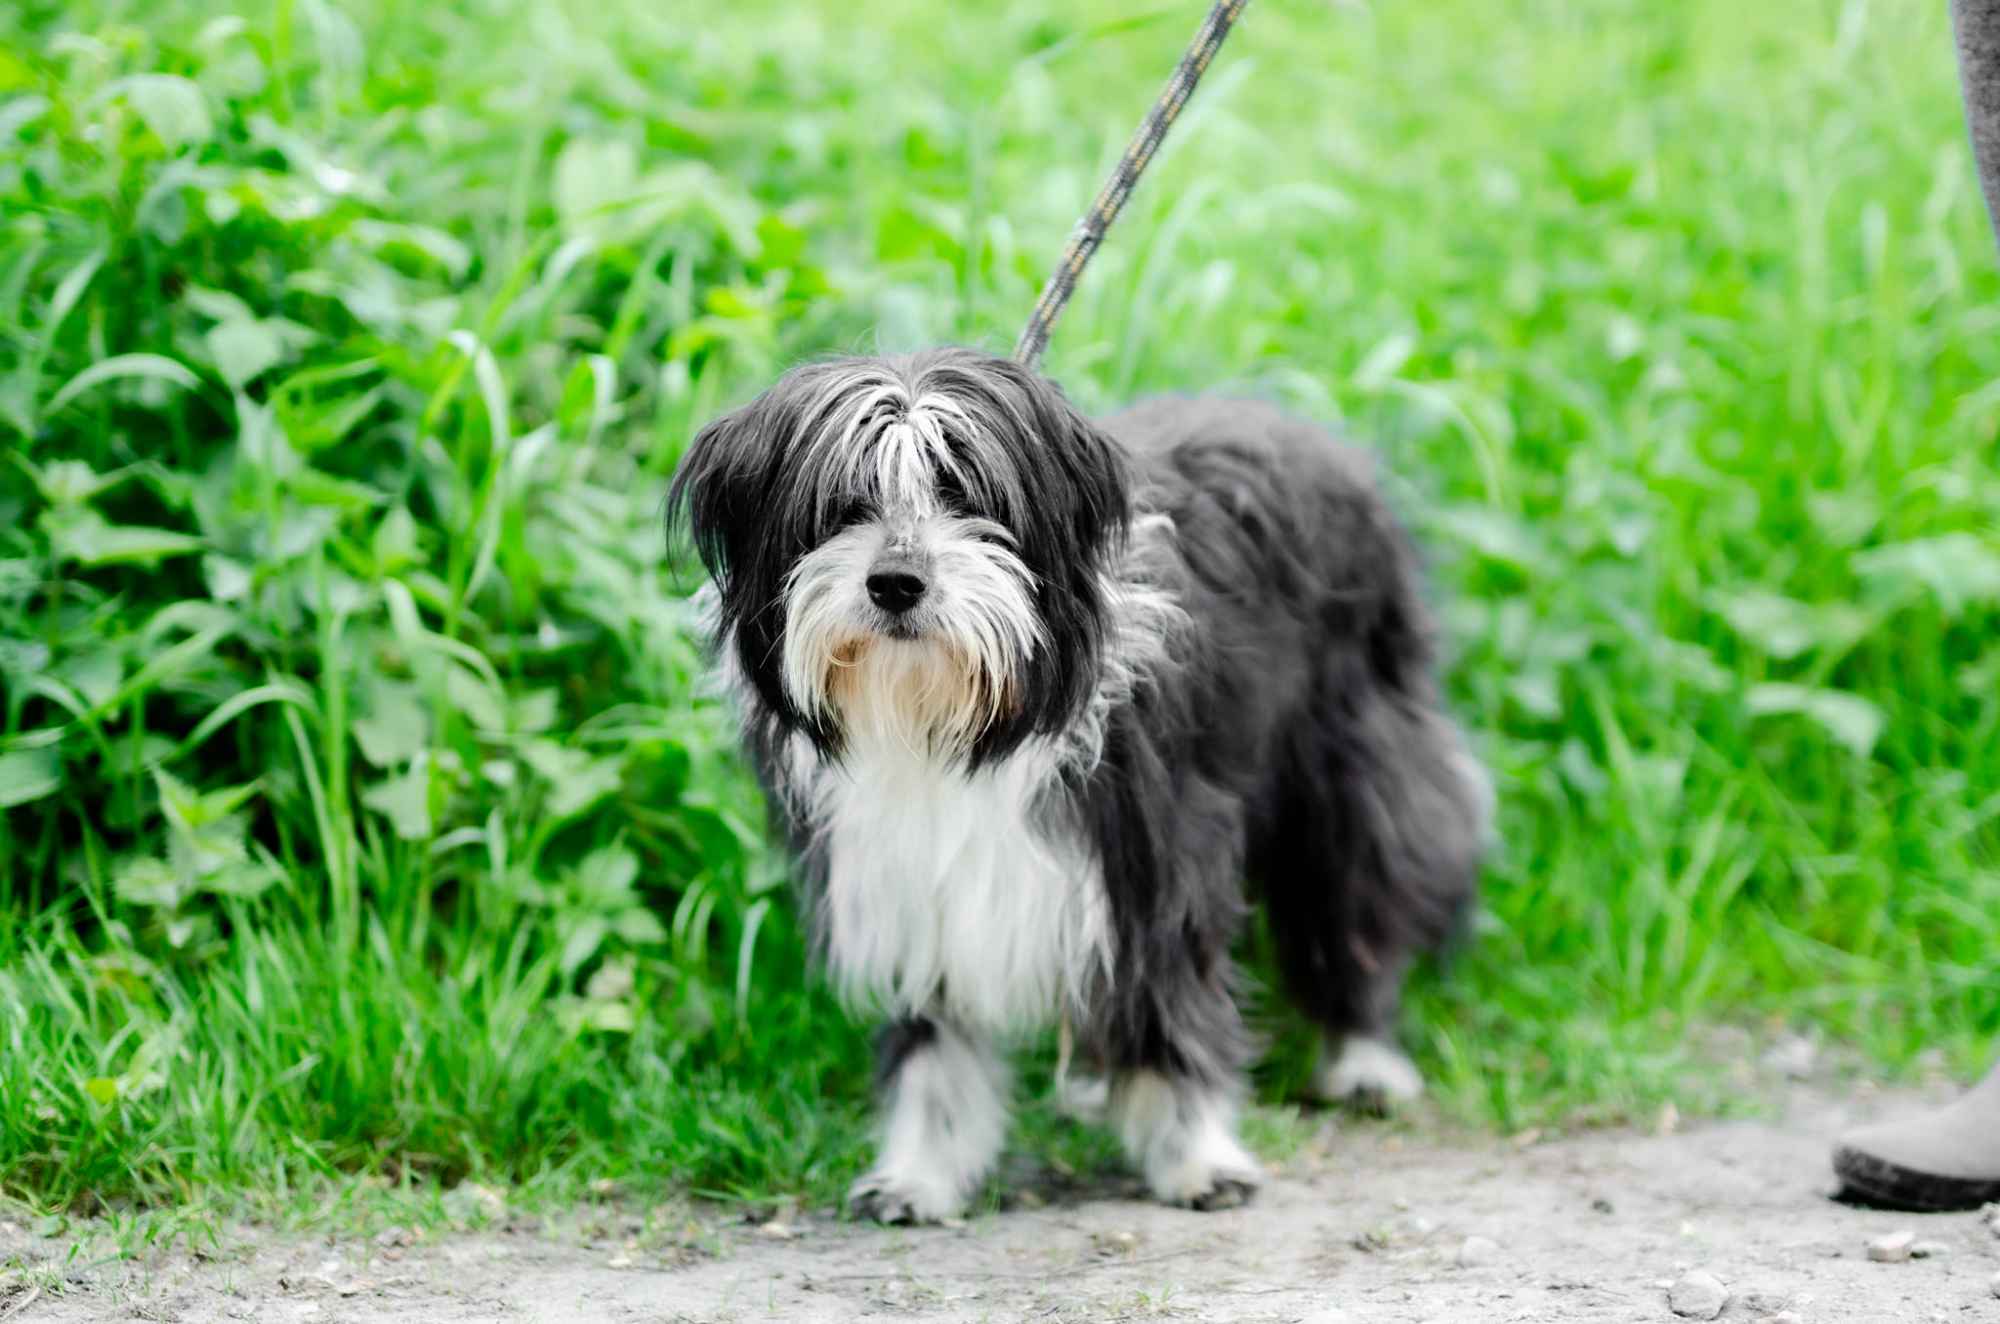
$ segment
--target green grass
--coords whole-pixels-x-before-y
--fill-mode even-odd
[[[0,1196],[69,1210],[232,1197],[314,1211],[359,1175],[421,1205],[465,1178],[569,1195],[606,1176],[638,1189],[825,1198],[861,1161],[868,1076],[865,1035],[804,979],[798,929],[688,632],[689,570],[666,564],[657,523],[666,476],[691,429],[799,356],[831,348],[1011,342],[1046,267],[1192,26],[1197,6],[745,5],[680,16],[659,5],[272,0],[235,21],[200,4],[28,3],[0,25]],[[1449,1111],[1504,1129],[1731,1103],[1692,1045],[1718,1019],[1811,1026],[1894,1068],[1931,1049],[1969,1071],[2000,1028],[2000,447],[2000,281],[1963,146],[1942,12],[1859,3],[1573,0],[1378,6],[1259,0],[1059,327],[1046,367],[1093,407],[1168,388],[1268,395],[1377,444],[1433,554],[1457,703],[1498,775],[1502,834],[1474,941],[1414,996],[1408,1031]],[[1078,1164],[1106,1153],[1033,1106],[1027,1146]],[[1281,1051],[1261,1079],[1282,1100],[1303,1064]]]

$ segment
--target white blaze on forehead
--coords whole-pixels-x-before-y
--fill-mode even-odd
[[[862,369],[847,376],[834,376],[824,384],[818,405],[801,411],[811,432],[804,440],[806,470],[825,479],[819,498],[825,506],[856,496],[925,514],[937,510],[936,479],[943,473],[965,488],[993,480],[954,452],[954,443],[969,454],[991,457],[997,446],[991,434],[961,400],[942,390],[921,390],[913,397],[907,384],[890,375]]]
[[[963,475],[950,452],[941,417],[929,411],[920,409],[884,429],[875,448],[874,494],[887,505],[930,514],[936,507],[934,477],[939,471],[950,473],[962,483]]]

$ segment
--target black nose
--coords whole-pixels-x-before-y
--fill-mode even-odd
[[[925,581],[917,575],[906,572],[870,573],[865,582],[871,599],[878,607],[893,614],[901,614],[910,610],[922,599],[927,587]]]

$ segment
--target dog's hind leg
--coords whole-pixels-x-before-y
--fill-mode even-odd
[[[1415,954],[1437,947],[1453,932],[1471,902],[1489,814],[1487,783],[1456,730],[1424,693],[1395,692],[1372,681],[1349,689],[1338,709],[1299,734],[1252,839],[1252,867],[1270,913],[1270,931],[1286,984],[1295,1003],[1320,1027],[1324,1044],[1313,1092],[1325,1099],[1383,1111],[1422,1093],[1422,1078],[1394,1039],[1404,973]]]
[[[887,1223],[934,1222],[960,1214],[997,1159],[1006,1135],[1010,1081],[1007,1065],[988,1038],[940,1018],[925,1016],[901,1019],[884,1030],[879,1047],[883,1103],[878,1154],[873,1167],[849,1190],[848,1206],[855,1215]]]

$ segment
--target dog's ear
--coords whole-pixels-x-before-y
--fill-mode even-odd
[[[1015,498],[1003,516],[1025,540],[1049,551],[1055,558],[1075,563],[1087,561],[1122,535],[1129,514],[1131,478],[1125,450],[1071,402],[1058,383],[1015,361],[953,349],[922,365],[923,384],[939,386],[964,404],[992,433],[1013,480],[1006,485]]]
[[[670,547],[687,539],[718,586],[726,591],[732,575],[743,570],[756,555],[755,536],[761,524],[756,512],[771,481],[775,439],[766,435],[769,411],[761,398],[712,421],[699,432],[683,454],[669,491],[666,514]]]
[[[1044,481],[1051,489],[1041,504],[1044,516],[1066,519],[1069,526],[1061,531],[1080,551],[1122,539],[1129,513],[1131,481],[1126,453],[1100,425],[1083,414],[1054,382],[1024,368],[1033,429],[1049,455]]]

